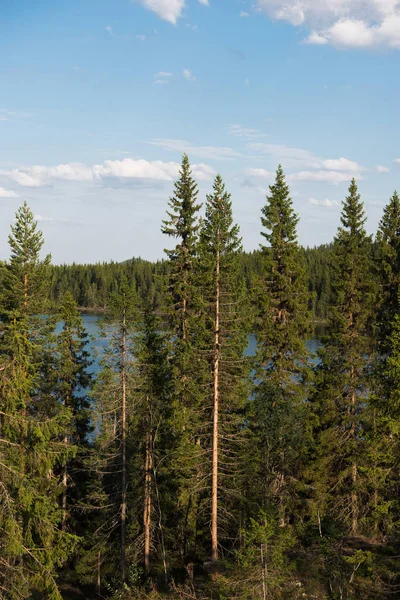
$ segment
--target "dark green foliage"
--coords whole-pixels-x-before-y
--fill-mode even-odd
[[[308,421],[307,406],[305,402],[307,391],[306,383],[309,373],[305,340],[309,332],[308,297],[304,265],[297,241],[297,229],[298,217],[294,212],[289,190],[280,166],[266,204],[262,210],[262,234],[269,245],[262,247],[263,265],[262,276],[259,280],[257,292],[258,311],[257,332],[258,350],[255,363],[256,371],[253,429],[258,455],[255,467],[258,485],[257,490],[259,508],[270,511],[273,506],[283,526],[298,517],[299,481],[306,458]]]
[[[41,376],[48,343],[46,320],[36,317],[42,309],[47,283],[46,274],[50,257],[41,262],[39,254],[43,244],[42,234],[38,232],[32,213],[25,204],[18,212],[9,240],[11,251],[10,263],[3,265],[1,302],[2,328],[2,340],[0,360],[0,551],[0,596],[8,599],[29,598],[34,590],[53,600],[61,598],[56,584],[57,570],[68,558],[76,543],[76,537],[61,530],[60,489],[57,471],[75,452],[75,447],[64,444],[63,437],[71,422],[71,410],[60,405],[50,414],[46,414],[47,402],[41,387]]]
[[[365,475],[367,448],[365,434],[366,408],[368,400],[371,348],[371,322],[374,299],[374,288],[371,273],[371,240],[365,232],[365,213],[354,179],[343,205],[341,223],[334,243],[332,256],[334,295],[334,303],[330,308],[329,331],[325,346],[320,353],[322,363],[317,372],[318,380],[315,395],[316,414],[318,418],[317,434],[317,477],[315,485],[318,490],[317,503],[322,516],[329,514],[338,521],[345,530],[355,535],[362,529],[362,521],[366,516],[366,507],[368,503]]]
[[[262,210],[262,249],[246,254],[242,249],[239,228],[233,220],[231,198],[219,175],[206,199],[204,219],[199,218],[198,188],[185,155],[162,231],[176,242],[164,261],[154,264],[138,259],[121,263],[51,267],[49,258],[39,258],[44,240],[26,203],[19,211],[10,236],[11,258],[0,265],[0,600],[70,600],[77,598],[208,600],[212,598],[246,600],[386,600],[399,596],[400,514],[400,326],[399,305],[400,261],[400,201],[396,192],[385,209],[375,243],[366,235],[364,209],[354,180],[343,204],[341,224],[333,244],[304,250],[297,242],[298,221],[281,166]],[[95,365],[77,306],[101,308],[105,312],[98,361]],[[307,351],[311,319],[328,321],[318,360]],[[255,360],[244,357],[250,331],[256,334],[258,345]],[[51,315],[50,305],[57,306],[58,315]]]

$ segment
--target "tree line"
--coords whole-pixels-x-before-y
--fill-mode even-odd
[[[102,312],[107,309],[110,294],[118,292],[123,281],[127,279],[135,288],[139,301],[144,302],[150,297],[157,306],[166,308],[167,300],[163,283],[169,275],[170,262],[166,260],[152,262],[139,258],[134,258],[121,262],[91,264],[51,265],[50,272],[49,300],[56,306],[60,304],[64,295],[67,291],[71,293],[80,310],[91,310]],[[300,248],[300,253],[304,255],[308,287],[310,292],[309,303],[315,320],[325,320],[332,297],[330,254],[331,244],[312,248]],[[238,259],[238,270],[250,294],[254,277],[260,274],[262,255],[260,249],[250,252],[242,251]]]
[[[56,268],[41,256],[44,239],[27,204],[19,209],[9,237],[10,259],[1,265],[0,328],[0,599],[138,598],[339,599],[384,599],[399,596],[399,507],[400,327],[399,302],[400,252],[400,199],[395,192],[384,210],[375,241],[366,233],[364,208],[354,179],[351,183],[333,244],[313,253],[300,248],[297,237],[298,220],[281,166],[260,214],[262,243],[259,252],[245,256],[227,188],[219,174],[206,200],[204,218],[199,218],[201,202],[186,154],[161,227],[169,246],[165,261],[155,266],[142,261],[96,267],[98,276],[108,273],[103,286],[107,308],[102,325],[103,343],[96,374],[71,277],[80,267],[58,267],[58,289],[54,285]],[[318,357],[311,355],[307,345],[316,311],[317,283],[325,278],[327,329]],[[257,338],[256,356],[248,358],[245,353],[250,333]],[[310,280],[310,264],[324,273]]]

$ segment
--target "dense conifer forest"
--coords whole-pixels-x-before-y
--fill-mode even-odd
[[[0,598],[6,600],[162,599],[377,600],[400,598],[400,490],[399,486],[400,432],[400,199],[395,191],[384,210],[376,236],[367,236],[365,210],[354,179],[351,183],[332,244],[314,249],[300,248],[297,237],[298,221],[283,170],[279,166],[260,215],[261,247],[254,253],[244,252],[229,193],[219,175],[210,194],[202,199],[186,154],[161,226],[167,248],[164,260],[154,264],[140,258],[111,264],[53,266],[37,223],[26,202],[18,211],[9,236],[10,257],[0,268]],[[103,348],[96,373],[80,311],[80,307],[102,309]],[[307,344],[319,319],[327,325],[318,356],[311,355]],[[246,356],[249,334],[257,338],[256,356]]]

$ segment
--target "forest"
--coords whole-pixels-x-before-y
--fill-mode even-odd
[[[296,215],[282,166],[278,167],[260,216],[261,247],[255,253],[244,252],[229,193],[220,174],[203,203],[186,154],[161,226],[167,248],[164,260],[154,263],[134,258],[123,263],[53,266],[32,211],[25,202],[17,212],[9,236],[10,257],[0,265],[0,599],[9,600],[134,600],[252,600],[382,600],[400,598],[400,324],[399,301],[400,263],[400,198],[396,192],[389,198],[375,236],[367,235],[364,206],[354,178],[343,201],[336,236],[331,244],[312,249],[299,246]],[[101,308],[103,350],[94,371],[89,337],[79,309]],[[307,346],[317,322],[324,321],[324,334],[317,356]],[[256,355],[246,356],[249,336],[256,336]]]

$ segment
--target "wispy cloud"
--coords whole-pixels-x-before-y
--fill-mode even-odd
[[[289,175],[289,179],[293,181],[310,182],[323,182],[335,185],[341,183],[351,181],[353,174],[346,172],[323,170],[317,170],[315,171],[302,171]]]
[[[328,208],[340,206],[340,203],[336,201],[332,201],[328,199],[322,199],[309,198],[309,203],[315,206],[319,206]]]
[[[261,168],[250,168],[245,170],[245,175],[249,176],[250,177],[254,177],[271,180],[274,178],[274,173]]]
[[[199,0],[199,3],[205,6],[209,6],[209,0]]]
[[[244,11],[242,10],[239,15],[242,18],[246,18],[250,16],[250,14],[246,11]]]
[[[150,142],[151,145],[158,146],[166,150],[181,153],[185,152],[191,156],[195,156],[204,159],[231,160],[243,155],[229,147],[207,146],[199,146],[183,140],[169,139],[162,138],[160,139],[156,139]]]
[[[251,139],[256,139],[265,137],[265,135],[260,131],[256,129],[248,128],[242,126],[238,124],[233,124],[228,127],[228,133],[237,137]]]
[[[106,32],[110,34],[111,35],[113,35],[113,30],[111,26],[109,25],[108,24],[105,28]]]
[[[188,81],[194,83],[196,83],[196,78],[189,69],[184,69],[183,72],[183,77]]]
[[[146,35],[142,34],[138,34],[135,36],[137,40],[139,40],[143,42],[146,41],[147,37]]]
[[[154,84],[157,85],[167,85],[170,81],[173,76],[173,73],[169,72],[161,71],[155,74]]]
[[[391,170],[387,167],[382,165],[377,165],[375,169],[376,169],[377,172],[383,174],[383,173],[387,173]]]
[[[0,198],[19,198],[19,195],[13,191],[11,190],[6,189],[2,187],[0,187]]]
[[[276,163],[282,163],[285,169],[300,169],[299,172],[290,174],[289,177],[292,181],[317,181],[335,184],[348,181],[353,177],[362,178],[362,173],[365,169],[356,162],[343,157],[335,159],[324,159],[316,156],[307,150],[287,146],[279,144],[253,143],[248,146],[253,150],[268,157],[272,161]]]

